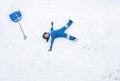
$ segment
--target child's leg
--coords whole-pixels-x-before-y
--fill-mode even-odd
[[[63,33],[62,35],[61,33],[61,37],[67,38],[68,39],[72,41],[73,41],[77,38],[71,35],[69,35],[65,33]]]
[[[67,35],[67,38],[72,41],[73,41],[77,38],[76,37],[69,35]]]
[[[72,20],[69,20],[67,24],[64,26],[67,28],[69,28],[73,22]]]
[[[74,21],[69,20],[66,25],[61,28],[60,31],[64,31],[63,32],[70,27],[73,22]]]

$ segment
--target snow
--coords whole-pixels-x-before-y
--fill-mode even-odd
[[[120,41],[120,26],[119,22],[120,18],[120,0],[56,0],[16,0],[1,0],[0,5],[1,9],[0,10],[0,64],[0,81],[120,81]],[[78,42],[72,42],[68,40],[64,39],[56,39],[53,48],[53,52],[48,52],[49,47],[49,43],[47,43],[42,39],[42,35],[44,31],[48,31],[50,27],[50,22],[53,21],[54,23],[54,29],[57,29],[65,25],[68,19],[72,19],[74,22],[70,28],[66,32],[70,34],[74,35],[78,38]],[[18,24],[11,21],[9,17],[9,14],[17,10],[21,10],[23,16],[20,22],[28,39],[24,40]]]

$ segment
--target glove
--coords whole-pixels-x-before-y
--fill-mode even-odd
[[[47,51],[52,51],[52,48],[51,48]]]
[[[51,26],[53,26],[53,22],[51,22]]]

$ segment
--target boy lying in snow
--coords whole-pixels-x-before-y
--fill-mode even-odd
[[[77,38],[73,36],[66,34],[65,31],[66,30],[70,27],[73,22],[72,20],[69,20],[66,25],[59,29],[58,30],[54,30],[53,27],[53,22],[51,22],[51,27],[50,32],[44,32],[43,34],[43,38],[46,39],[47,43],[51,37],[51,41],[50,48],[48,51],[52,51],[52,47],[55,39],[58,38],[62,37],[65,38],[66,38],[72,41],[76,42],[77,40]]]

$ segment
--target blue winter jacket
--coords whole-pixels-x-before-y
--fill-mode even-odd
[[[51,42],[50,44],[50,48],[51,50],[55,39],[58,38],[63,37],[64,38],[68,38],[70,40],[74,40],[75,38],[76,37],[66,34],[65,31],[68,27],[69,28],[72,23],[73,22],[68,21],[70,22],[67,22],[67,24],[61,28],[57,30],[55,30],[53,29],[53,25],[51,26],[50,33]]]

